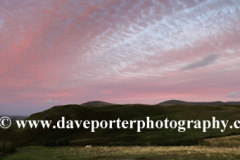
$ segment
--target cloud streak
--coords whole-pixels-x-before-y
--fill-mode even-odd
[[[219,56],[215,54],[210,54],[212,55],[209,55],[205,57],[199,61],[189,64],[181,68],[180,71],[192,70],[198,68],[205,67],[212,64],[213,63],[214,63]]]
[[[48,100],[42,103],[58,103],[58,101],[57,100],[53,101],[55,100]]]
[[[239,92],[234,91],[236,92],[232,92],[228,94],[228,97],[233,98],[237,97],[239,94]]]

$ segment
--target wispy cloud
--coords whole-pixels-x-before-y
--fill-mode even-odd
[[[228,94],[228,97],[233,98],[238,96],[239,94],[239,92],[235,92],[237,91],[233,92],[232,92]]]
[[[209,55],[205,57],[201,60],[187,65],[181,68],[180,71],[190,70],[198,68],[207,66],[215,62],[215,61],[218,57],[218,55],[214,54],[210,54],[212,55]]]
[[[11,106],[6,109],[0,108],[1,113],[11,109],[17,114],[22,110],[19,106],[35,107],[39,108],[61,103],[80,103],[96,99],[115,102],[118,98],[120,103],[125,103],[127,99],[134,99],[133,103],[150,99],[144,102],[159,103],[161,97],[170,98],[181,98],[185,96],[187,101],[195,97],[196,101],[204,100],[229,100],[227,93],[231,91],[240,91],[240,31],[240,5],[239,0],[191,0],[170,0],[166,1],[160,0],[111,0],[93,0],[89,1],[67,0],[55,0],[41,1],[37,0],[25,1],[19,1],[0,0],[0,56],[0,91],[0,106]],[[197,72],[187,72],[198,68]],[[111,94],[107,92],[111,89]]]
[[[55,100],[48,100],[42,103],[58,103],[58,101],[57,100],[53,101]]]

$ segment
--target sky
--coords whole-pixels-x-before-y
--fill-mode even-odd
[[[88,101],[99,100],[112,103],[127,104],[137,103],[150,104],[156,104],[168,100],[175,99],[187,101],[240,101],[240,5],[239,0],[90,0],[0,0],[0,114],[19,115],[27,115],[44,110],[56,105],[73,104],[80,104]]]

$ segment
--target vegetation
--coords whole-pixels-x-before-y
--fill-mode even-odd
[[[227,159],[236,160],[240,158],[240,147],[234,147],[236,148],[228,147],[220,147],[198,146],[185,146],[169,147],[165,147],[157,146],[159,147],[147,146],[142,147],[138,146],[134,146],[124,147],[123,146],[115,147],[56,147],[50,148],[38,146],[30,146],[28,147],[24,147],[19,149],[17,153],[5,156],[3,160],[13,160],[17,159],[19,160],[23,159],[40,160],[44,159],[45,160],[51,160],[66,159],[70,160],[83,159],[100,159],[104,160],[121,159],[181,159],[183,160],[188,159],[200,160],[204,159],[206,160],[210,160],[214,159],[223,160]]]
[[[44,140],[47,139],[51,140],[54,139],[67,139],[70,141],[70,145],[78,145],[84,146],[88,144],[103,146],[104,145],[116,145],[114,144],[123,145],[123,144],[130,145],[138,145],[141,141],[142,145],[146,144],[151,143],[151,144],[158,143],[168,140],[174,141],[175,140],[181,140],[181,139],[175,129],[157,129],[151,130],[147,129],[143,129],[141,133],[138,133],[136,129],[136,124],[133,129],[117,129],[115,125],[112,129],[98,129],[93,133],[88,129],[81,128],[69,129],[44,129],[40,128],[36,129],[30,129],[29,127],[24,129],[18,129],[15,123],[10,128],[6,130],[0,131],[0,139],[11,140],[19,146],[32,145],[41,145]],[[53,120],[52,124],[56,125],[57,121],[63,116],[68,120],[111,120],[115,120],[119,118],[122,120],[146,120],[146,116],[148,116],[153,120],[163,120],[167,117],[162,114],[159,106],[145,105],[118,105],[96,106],[67,105],[66,105],[64,106],[56,106],[42,112],[34,114],[27,118],[27,120]]]
[[[235,136],[230,136],[218,138],[206,139],[202,143],[202,145],[194,146],[164,146],[127,146],[129,147],[124,146],[102,147],[98,146],[88,147],[54,147],[50,148],[38,146],[31,146],[19,148],[17,153],[9,155],[2,156],[5,160],[25,159],[38,160],[44,159],[49,160],[67,159],[71,160],[80,159],[101,159],[105,160],[116,159],[183,159],[181,160],[188,159],[200,160],[204,159],[207,160],[216,159],[223,160],[228,159],[235,160],[240,159],[240,135]],[[0,158],[1,159],[1,153]]]
[[[228,124],[231,125],[235,120],[239,120],[240,118],[240,106],[238,105],[214,105],[210,106],[196,105],[174,105],[170,106],[162,106],[163,109],[166,115],[168,115],[170,119],[179,120],[210,120],[211,122],[213,115],[218,120],[229,120]],[[202,129],[193,129],[192,125],[192,129],[188,129],[184,132],[181,133],[184,139],[190,139],[192,138],[199,139],[214,138],[240,134],[240,130],[234,128],[230,129],[229,127],[223,132],[220,131],[220,129],[210,129],[212,128],[207,129],[207,132],[202,132]]]
[[[88,130],[82,128],[69,130],[45,129],[32,129],[28,128],[24,129],[17,129],[15,124],[7,130],[0,130],[0,140],[8,140],[18,144],[18,146],[27,145],[33,145],[26,147],[18,148],[18,152],[14,154],[7,154],[0,153],[0,159],[3,158],[7,160],[20,159],[76,159],[207,159],[240,159],[240,130],[227,128],[224,133],[217,129],[208,129],[205,133],[200,129],[189,129],[181,133],[182,139],[176,130],[170,129],[153,129],[155,130],[143,129],[140,134],[134,130],[129,129],[125,130],[121,129],[97,129],[95,133],[92,133]],[[113,120],[119,118],[129,120],[138,120],[145,119],[147,115],[154,120],[163,120],[167,117],[173,120],[210,120],[214,116],[218,120],[229,120],[229,124],[236,120],[240,120],[240,107],[233,105],[187,105],[183,104],[179,105],[164,106],[152,105],[125,105],[87,106],[76,105],[56,106],[45,111],[31,115],[27,119],[36,120],[49,119],[53,120],[53,124],[63,116],[67,119],[76,120]],[[0,146],[10,146],[11,142],[1,142]],[[90,144],[94,147],[82,147]],[[62,139],[70,139],[68,147],[68,142]],[[35,145],[44,145],[42,146],[33,146]],[[60,146],[58,147],[50,147],[52,146]]]
[[[41,145],[45,139],[51,140],[64,139],[68,139],[71,146],[84,146],[90,144],[100,146],[131,146],[135,145],[142,146],[146,146],[153,145],[151,146],[182,145],[198,145],[203,139],[217,137],[221,137],[240,134],[240,130],[227,128],[224,133],[219,130],[221,129],[208,129],[205,133],[200,129],[188,129],[179,136],[179,133],[173,129],[143,129],[141,133],[136,132],[136,129],[119,129],[115,128],[111,129],[98,129],[93,133],[88,130],[82,128],[76,129],[41,129],[43,128],[33,129],[28,128],[22,129],[18,129],[15,123],[8,130],[0,130],[0,140],[13,141],[17,146],[34,145]],[[236,120],[240,119],[240,107],[236,105],[209,105],[211,106],[203,105],[184,105],[186,104],[178,105],[165,106],[153,105],[143,105],[139,104],[131,105],[117,105],[113,104],[111,105],[100,106],[92,105],[74,105],[56,106],[42,112],[34,114],[27,118],[29,120],[52,120],[54,125],[63,116],[70,120],[115,120],[119,118],[123,120],[145,120],[147,116],[154,120],[164,120],[167,116],[173,120],[210,120],[214,116],[218,120],[230,120],[229,124]]]
[[[9,153],[14,153],[16,151],[15,146],[12,142],[7,142],[1,141],[0,144],[0,153],[4,154]]]
[[[240,147],[240,135],[235,135],[233,136],[229,136],[217,138],[205,139],[204,142],[205,145],[217,147]]]
[[[44,140],[42,143],[42,146],[49,147],[53,147],[68,146],[69,145],[69,141],[65,139],[51,140],[46,140],[48,139]]]

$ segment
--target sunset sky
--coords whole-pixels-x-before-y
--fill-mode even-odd
[[[89,101],[98,100],[121,104],[134,103],[155,104],[166,100],[175,99],[190,101],[240,101],[240,0],[90,0],[0,0],[0,114],[20,115],[28,115],[32,113],[42,111],[53,106],[72,103],[79,104]]]

